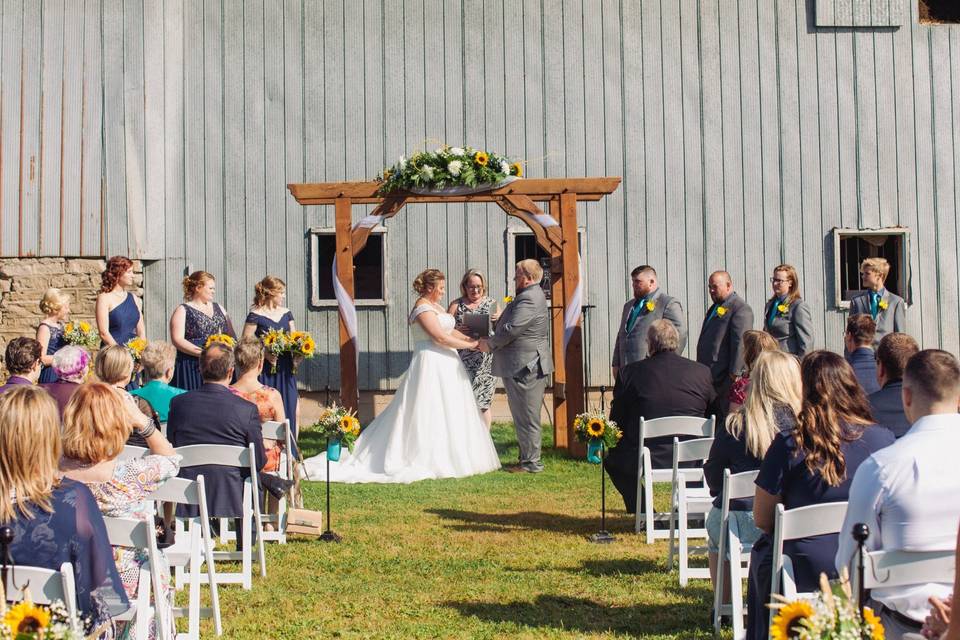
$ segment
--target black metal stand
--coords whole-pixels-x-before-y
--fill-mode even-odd
[[[862,622],[866,619],[863,613],[866,597],[866,590],[864,584],[864,545],[869,536],[870,532],[869,527],[864,523],[855,523],[852,530],[852,535],[857,542],[858,550],[858,561],[857,570],[858,578],[857,601],[856,606]],[[862,632],[862,636],[865,640],[869,640],[871,636],[871,632],[866,625],[861,625]]]
[[[590,368],[590,360],[587,354],[589,353],[590,335],[588,319],[589,311],[597,306],[595,305],[587,304],[581,306],[582,319],[581,319],[583,338],[582,342],[583,346],[582,352],[584,356],[583,359],[583,379],[584,407],[589,408]]]
[[[590,536],[590,543],[607,544],[615,541],[615,537],[606,530],[605,507],[605,467],[606,449],[605,445],[601,440],[601,466],[601,526],[599,532]]]
[[[8,580],[8,572],[9,568],[12,564],[9,548],[14,539],[14,534],[12,528],[8,526],[2,526],[0,529],[0,577],[5,594],[9,586],[13,586]]]
[[[328,451],[326,461],[326,526],[325,530],[321,535],[319,539],[325,542],[333,542],[338,543],[342,541],[342,537],[338,534],[332,531],[330,526],[331,518],[331,501],[330,478],[329,440],[327,437],[327,447]]]

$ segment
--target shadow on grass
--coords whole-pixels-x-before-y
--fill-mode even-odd
[[[598,531],[600,521],[599,516],[585,517],[575,517],[563,514],[534,511],[511,513],[483,513],[451,509],[432,508],[424,511],[446,520],[456,521],[460,524],[449,524],[449,528],[461,531],[494,532],[503,532],[515,530],[531,530],[567,533],[581,535],[589,535]]]
[[[443,603],[446,607],[454,609],[465,617],[473,617],[485,622],[514,624],[519,627],[550,629],[583,633],[611,633],[629,635],[646,635],[675,634],[683,638],[698,636],[707,626],[700,603],[672,603],[668,605],[654,605],[636,604],[620,606],[611,606],[589,599],[544,594],[531,601],[494,602],[454,601]]]
[[[640,576],[654,572],[665,572],[665,565],[663,561],[647,558],[624,558],[622,559],[599,559],[587,560],[582,563],[580,568],[569,570],[576,573],[586,573],[592,576],[600,577],[613,576]]]

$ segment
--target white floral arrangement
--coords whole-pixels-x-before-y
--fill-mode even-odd
[[[445,145],[432,152],[426,151],[414,153],[409,159],[402,156],[396,164],[385,169],[376,179],[380,184],[378,195],[385,195],[397,191],[425,191],[446,189],[452,187],[476,188],[485,185],[497,185],[509,179],[523,177],[522,165],[496,153],[475,149],[469,146],[455,147]]]

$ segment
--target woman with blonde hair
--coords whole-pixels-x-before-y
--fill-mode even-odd
[[[287,332],[295,332],[296,328],[292,312],[284,304],[286,292],[286,286],[283,280],[276,276],[268,275],[255,285],[254,299],[244,325],[243,337],[254,336],[262,340],[272,329]],[[284,414],[290,421],[293,446],[296,452],[297,416],[299,400],[295,370],[299,362],[288,353],[277,357],[267,352],[264,357],[270,365],[257,376],[260,383],[277,391],[282,399]]]
[[[177,475],[181,459],[163,435],[151,425],[151,420],[123,397],[121,390],[102,383],[88,383],[75,393],[64,412],[63,425],[61,470],[66,477],[85,484],[92,493],[102,514],[111,517],[134,518],[153,523],[153,506],[148,497],[167,480]],[[115,555],[125,591],[130,600],[136,598],[139,582],[139,568],[148,561],[142,550],[118,548]],[[131,425],[143,435],[150,455],[124,460],[118,458],[131,434]],[[167,564],[162,562],[161,575],[162,594],[154,594],[154,601],[160,606],[171,607],[165,620],[172,621],[172,592]],[[124,625],[119,638],[133,638],[133,625]],[[159,635],[159,630],[155,628],[157,617],[152,617],[150,638]]]
[[[415,343],[412,359],[391,402],[376,419],[365,428],[357,440],[352,454],[342,454],[341,462],[331,467],[332,480],[346,482],[407,483],[430,478],[462,477],[491,471],[500,467],[498,455],[476,403],[470,379],[457,353],[456,349],[477,349],[478,342],[457,331],[454,318],[441,304],[445,291],[445,275],[437,269],[426,269],[414,280],[413,289],[419,295],[408,317]],[[304,461],[307,478],[322,479],[326,476],[326,453]]]
[[[764,314],[764,330],[776,339],[781,350],[802,358],[812,348],[813,338],[813,322],[809,307],[801,297],[797,270],[790,264],[782,264],[775,267],[770,281],[773,295],[766,303]]]
[[[36,340],[40,343],[42,352],[41,361],[43,368],[38,383],[51,383],[57,380],[56,374],[52,367],[53,363],[53,355],[61,348],[67,344],[64,335],[65,325],[70,313],[70,296],[56,288],[47,288],[39,305],[44,317],[38,326],[36,332]]]
[[[469,337],[475,339],[482,337],[472,332],[464,323],[464,315],[468,313],[488,314],[492,321],[496,321],[501,311],[499,304],[488,295],[486,279],[483,273],[476,269],[469,269],[464,275],[460,283],[461,296],[449,304],[447,312],[454,316],[457,330]],[[483,352],[477,349],[459,349],[458,353],[470,377],[476,401],[488,430],[491,425],[491,416],[490,407],[495,389],[496,379],[492,374],[492,354]]]
[[[793,429],[802,403],[802,387],[799,362],[793,356],[776,350],[767,350],[758,354],[752,364],[751,382],[743,406],[728,416],[725,424],[717,433],[704,468],[704,476],[714,501],[706,520],[711,578],[716,582],[716,568],[721,532],[722,487],[724,470],[729,469],[732,474],[759,469],[764,456],[775,436],[782,431]],[[731,502],[730,517],[737,520],[741,534],[741,542],[751,544],[763,533],[753,524],[753,499],[739,499]]]
[[[9,552],[15,563],[56,570],[66,561],[72,565],[80,613],[88,622],[86,634],[110,625],[107,603],[127,600],[114,560],[103,518],[89,489],[81,483],[61,476],[57,467],[61,457],[60,421],[56,405],[49,395],[40,388],[23,385],[0,396],[0,523],[11,527],[14,536]]]
[[[195,271],[183,279],[182,284],[185,302],[177,306],[169,319],[171,341],[178,350],[174,369],[173,386],[188,391],[198,389],[203,383],[199,368],[199,356],[211,335],[224,333],[236,338],[229,316],[221,306],[213,301],[216,295],[216,281],[213,275],[205,271]]]

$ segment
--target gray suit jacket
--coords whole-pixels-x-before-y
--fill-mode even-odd
[[[493,352],[492,369],[493,375],[505,378],[517,378],[526,377],[528,373],[540,376],[549,374],[554,371],[549,338],[550,312],[544,293],[539,283],[520,290],[503,311],[496,325],[495,333],[488,341]]]
[[[874,346],[878,345],[883,336],[892,332],[906,332],[905,309],[905,301],[899,296],[884,289],[881,296],[881,300],[886,302],[888,308],[879,310],[878,315],[875,319],[877,327]],[[865,291],[852,298],[850,308],[850,315],[864,314],[871,315],[869,292]]]
[[[697,361],[708,366],[711,370],[715,385],[722,385],[730,376],[741,372],[744,366],[743,357],[742,334],[753,326],[754,319],[752,309],[734,292],[719,306],[726,310],[724,314],[711,316],[712,307],[707,311],[698,342],[697,349]]]
[[[612,367],[623,367],[647,357],[647,332],[653,322],[660,319],[668,319],[676,328],[680,337],[678,352],[682,352],[686,344],[687,334],[682,307],[679,301],[657,289],[648,299],[656,304],[653,311],[641,310],[629,332],[626,331],[627,321],[636,300],[632,298],[625,303],[623,310],[612,359]]]
[[[771,322],[770,317],[771,307],[778,298],[770,298],[764,307],[763,326],[764,330],[777,340],[781,350],[802,357],[812,349],[813,337],[813,327],[812,316],[808,306],[801,298],[790,304],[785,314],[777,311]]]

